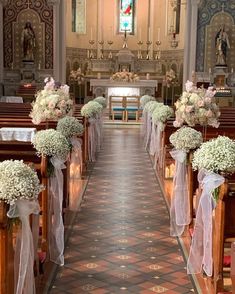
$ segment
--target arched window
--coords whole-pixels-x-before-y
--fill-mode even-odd
[[[125,32],[126,31],[130,34],[134,34],[134,22],[135,4],[135,0],[119,0],[119,33]]]

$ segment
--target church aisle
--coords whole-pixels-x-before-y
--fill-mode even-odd
[[[177,293],[184,294],[193,292],[193,286],[186,273],[185,266],[177,241],[169,236],[169,218],[164,199],[147,153],[142,146],[143,141],[139,134],[139,129],[120,129],[106,128],[103,146],[88,183],[81,210],[78,214],[65,251],[65,266],[60,268],[50,294],[67,293],[81,294],[86,293],[102,294],[109,293],[131,293],[140,294],[163,293],[172,294]]]

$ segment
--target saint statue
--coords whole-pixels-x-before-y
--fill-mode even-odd
[[[23,52],[23,60],[28,61],[34,61],[34,49],[36,44],[35,40],[36,40],[34,31],[30,22],[26,22],[26,23],[21,35],[21,41]]]
[[[226,65],[227,49],[227,48],[230,49],[230,45],[228,35],[225,31],[225,26],[223,25],[217,33],[215,38],[216,54],[217,58],[216,63],[216,65]]]

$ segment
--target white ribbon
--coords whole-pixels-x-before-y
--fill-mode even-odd
[[[162,146],[162,133],[165,127],[166,126],[159,122],[157,122],[156,130],[155,141],[155,153],[154,164],[154,168],[158,167],[157,166],[157,162],[159,162],[159,166],[162,167],[162,151],[163,153]]]
[[[97,151],[100,151],[101,145],[101,121],[99,116],[97,116],[96,119],[95,126],[94,124],[95,128],[95,133],[96,141],[95,139],[96,144],[95,148],[97,148]]]
[[[142,121],[141,130],[141,134],[145,137],[146,137],[147,127],[147,113],[143,111],[142,114]]]
[[[199,184],[201,181],[202,188],[202,192],[198,207],[196,216],[196,220],[189,257],[187,265],[187,270],[188,274],[201,273],[202,268],[207,275],[208,276],[212,276],[213,270],[212,245],[212,222],[213,210],[216,205],[212,195],[213,190],[223,184],[225,179],[221,176],[215,173],[204,170],[200,170],[198,176]]]
[[[175,161],[176,166],[175,171],[173,182],[173,192],[171,200],[170,217],[170,232],[171,236],[181,236],[184,231],[186,225],[190,224],[191,220],[190,213],[189,190],[188,189],[187,168],[186,163],[187,153],[182,150],[172,150],[170,153],[172,157]]]
[[[64,248],[64,227],[62,215],[63,193],[63,176],[62,169],[66,168],[64,161],[56,157],[52,157],[50,160],[54,168],[54,175],[49,178],[50,203],[49,208],[50,223],[49,230],[50,228],[49,237],[49,245],[50,259],[57,264],[64,265],[64,254],[63,256]]]
[[[69,209],[73,211],[75,211],[78,209],[79,201],[78,185],[77,181],[81,179],[81,175],[82,157],[82,150],[81,146],[82,144],[82,140],[77,138],[78,137],[75,137],[71,138],[71,143],[73,147],[72,150],[70,162],[70,170],[69,195]]]
[[[155,125],[152,121],[152,129],[151,134],[150,145],[150,149],[149,151],[150,155],[154,156],[154,155],[156,151],[156,142],[157,138],[156,137],[157,131],[156,126],[157,128],[156,123]]]
[[[88,120],[89,124],[88,131],[88,157],[90,162],[94,162],[95,161],[96,145],[96,119],[92,118],[89,118]]]
[[[151,128],[152,130],[151,126],[152,120],[151,116],[147,111],[147,125],[146,132],[145,147],[147,151],[148,147],[151,137]]]
[[[10,205],[10,208],[7,214],[9,218],[14,218],[19,217],[22,225],[21,230],[18,234],[17,237],[15,253],[14,261],[15,275],[15,288],[14,293],[17,294],[28,293],[32,294],[36,293],[35,285],[34,280],[34,265],[35,253],[34,242],[30,226],[29,219],[30,214],[39,214],[40,208],[37,200],[18,199],[20,200],[16,200],[14,204]]]

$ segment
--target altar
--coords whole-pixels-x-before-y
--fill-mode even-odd
[[[129,82],[115,81],[107,79],[91,79],[90,82],[91,91],[92,91],[94,97],[103,96],[107,97],[107,98],[111,96],[141,96],[146,94],[148,95],[155,96],[155,92],[157,89],[158,84],[157,80],[141,80],[133,82]]]

